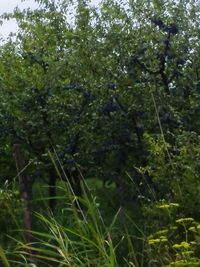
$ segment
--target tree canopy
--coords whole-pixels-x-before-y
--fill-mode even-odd
[[[17,223],[18,228],[24,221],[24,231],[25,247],[20,241],[19,248],[15,248],[11,258],[22,257],[23,266],[28,266],[27,262],[33,262],[31,256],[43,261],[41,266],[131,266],[175,266],[199,266],[199,228],[200,182],[199,178],[200,168],[200,10],[199,1],[166,0],[138,0],[126,1],[104,0],[95,8],[88,0],[34,0],[40,4],[36,10],[21,10],[16,8],[13,13],[1,15],[1,19],[16,19],[19,29],[16,35],[12,35],[1,45],[0,54],[0,211],[0,227],[10,234],[13,224]],[[57,195],[64,187],[66,181],[68,184],[67,197],[72,197],[70,205]],[[10,266],[0,245],[0,261]],[[93,191],[87,186],[92,180],[95,185],[101,185],[100,190]],[[31,217],[36,210],[38,218],[32,224]],[[41,220],[47,225],[48,233],[40,226]],[[137,251],[136,256],[131,245],[136,242]],[[133,223],[134,219],[141,225],[142,230]],[[38,196],[40,189],[45,191],[43,197]],[[37,236],[36,242],[31,243],[33,234]],[[7,239],[4,234],[1,239],[6,245]],[[133,264],[139,256],[139,263]],[[88,198],[88,190],[93,192]],[[112,224],[107,226],[109,220]]]
[[[12,151],[13,144],[18,143],[23,147],[26,160],[36,166],[37,172],[30,171],[32,178],[48,177],[51,163],[47,151],[54,151],[65,170],[73,173],[73,170],[79,168],[86,178],[97,178],[105,182],[110,181],[115,183],[123,199],[128,191],[132,199],[142,194],[145,198],[150,197],[149,187],[158,197],[163,197],[181,200],[177,186],[186,191],[182,200],[186,205],[194,192],[199,190],[198,174],[200,113],[199,100],[200,72],[199,63],[199,9],[197,1],[130,1],[129,3],[107,0],[102,2],[97,8],[91,6],[88,1],[37,1],[40,5],[39,9],[22,11],[16,8],[13,14],[4,14],[4,18],[15,18],[20,28],[15,38],[10,38],[1,48],[0,79],[1,117],[1,154],[2,176],[6,179],[15,173]],[[193,186],[193,191],[189,193],[187,187]],[[133,180],[136,186],[130,186]]]

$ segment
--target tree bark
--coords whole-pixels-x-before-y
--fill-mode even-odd
[[[19,144],[15,144],[14,147],[14,155],[19,182],[20,189],[21,193],[22,206],[23,210],[23,214],[24,232],[24,238],[26,243],[30,243],[31,241],[31,200],[32,198],[31,193],[31,189],[27,175],[24,173],[25,163],[22,155],[21,148]],[[29,258],[32,259],[32,253],[33,252],[29,251]]]

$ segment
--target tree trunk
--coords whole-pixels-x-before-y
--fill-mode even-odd
[[[24,173],[25,163],[22,154],[21,149],[19,144],[15,144],[14,147],[14,155],[19,182],[20,189],[21,193],[21,197],[23,210],[23,214],[24,232],[24,238],[26,243],[30,243],[31,241],[31,200],[32,198],[31,193],[31,189],[27,175]],[[32,259],[32,253],[33,252],[29,251],[29,259]]]

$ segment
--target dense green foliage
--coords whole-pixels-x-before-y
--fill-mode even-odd
[[[16,143],[21,147],[26,164],[23,171],[27,176],[32,195],[32,212],[42,213],[34,220],[33,229],[40,242],[29,246],[43,258],[49,266],[79,266],[170,266],[199,266],[199,228],[200,182],[199,178],[200,166],[200,15],[199,1],[168,1],[160,0],[144,1],[134,0],[129,2],[108,0],[102,1],[98,8],[92,7],[88,1],[63,1],[37,0],[41,7],[33,11],[16,9],[12,14],[3,14],[4,19],[17,19],[19,30],[15,37],[9,37],[1,47],[0,59],[0,169],[0,228],[14,238],[20,239],[22,235],[11,230],[22,227],[22,216],[23,210],[20,205],[18,178],[13,155],[13,148]],[[15,246],[15,252],[7,258],[21,262],[23,258],[17,259],[16,255],[26,255],[27,245],[19,241],[18,246],[5,236],[1,238],[3,247],[8,251]],[[185,225],[176,232],[172,229],[179,219],[192,218],[193,233],[189,239]],[[166,230],[170,235],[159,238],[155,233],[160,230]],[[6,257],[0,246],[0,257],[7,267]],[[67,180],[67,192],[63,193],[64,184],[63,180]],[[86,179],[85,191],[79,186]],[[162,205],[166,206],[166,217],[162,213]],[[181,207],[173,209],[176,203]],[[46,226],[41,227],[40,219]],[[162,260],[157,255],[163,255]]]

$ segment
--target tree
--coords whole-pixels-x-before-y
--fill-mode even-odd
[[[115,182],[121,205],[126,201],[125,196],[130,195],[132,199],[142,194],[146,199],[152,196],[152,190],[159,197],[181,199],[173,189],[174,183],[169,176],[167,168],[176,163],[181,149],[178,144],[180,139],[192,132],[199,136],[198,106],[199,100],[199,28],[199,11],[196,1],[183,2],[163,1],[133,1],[129,4],[119,3],[115,1],[104,1],[98,9],[91,7],[87,2],[81,0],[74,4],[76,12],[74,16],[74,21],[70,24],[65,14],[70,8],[66,1],[38,1],[42,6],[39,10],[22,12],[18,9],[10,16],[17,19],[20,28],[16,41],[10,40],[2,47],[0,68],[2,73],[1,86],[1,99],[4,104],[0,110],[3,117],[2,151],[11,155],[12,144],[17,142],[22,144],[27,158],[36,162],[44,174],[49,177],[50,197],[54,196],[55,174],[47,155],[48,150],[55,149],[60,160],[66,171],[72,174],[77,167],[85,171],[85,177],[96,177],[104,181],[110,180]],[[160,139],[163,143],[163,151],[162,172],[154,172],[154,158],[161,156],[153,152]],[[182,173],[173,169],[173,178],[178,182]],[[135,186],[131,185],[127,173],[134,182]],[[75,181],[75,187],[80,194],[80,189]],[[76,174],[74,179],[80,180]],[[50,203],[52,209],[54,204]],[[195,142],[191,141],[195,147]]]

